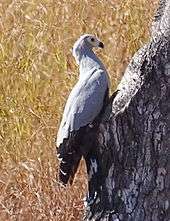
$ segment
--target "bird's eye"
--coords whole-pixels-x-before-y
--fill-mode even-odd
[[[94,42],[96,40],[93,38],[91,38],[91,41]]]

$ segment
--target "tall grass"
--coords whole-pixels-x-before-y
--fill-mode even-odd
[[[72,187],[64,188],[59,185],[56,179],[56,174],[58,167],[55,150],[55,137],[62,113],[64,103],[79,74],[70,50],[75,40],[83,33],[95,33],[105,44],[105,50],[97,52],[106,66],[110,75],[113,91],[119,81],[128,62],[136,50],[148,39],[149,33],[148,29],[157,1],[149,0],[129,0],[123,1],[111,0],[0,0],[0,220],[48,220],[71,221],[80,220],[83,212],[83,199],[86,189],[86,176],[83,162]]]

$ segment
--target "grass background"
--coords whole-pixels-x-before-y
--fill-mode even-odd
[[[47,220],[70,221],[80,220],[83,213],[83,199],[86,189],[86,177],[83,162],[73,185],[65,189],[60,186],[55,178],[58,167],[55,150],[55,138],[65,101],[78,75],[78,69],[70,52],[73,44],[81,34],[88,33],[96,34],[105,44],[105,50],[96,51],[106,66],[110,75],[113,91],[120,80],[126,66],[134,52],[149,38],[149,29],[158,0],[127,0],[123,1],[115,0],[20,0],[0,0],[0,220],[37,220]]]

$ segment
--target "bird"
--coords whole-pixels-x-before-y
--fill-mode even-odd
[[[62,118],[57,135],[56,143],[57,149],[57,156],[60,161],[59,172],[59,181],[64,185],[68,184],[72,184],[81,159],[84,156],[86,160],[88,153],[88,147],[84,147],[85,140],[84,138],[87,131],[94,127],[94,123],[101,113],[109,98],[109,84],[110,86],[109,76],[104,65],[94,52],[93,49],[96,48],[104,48],[103,42],[98,39],[95,35],[91,34],[84,34],[78,38],[73,47],[72,53],[79,68],[79,77],[77,82],[73,88],[66,102]]]

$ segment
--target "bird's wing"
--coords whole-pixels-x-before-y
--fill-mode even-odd
[[[68,138],[70,132],[77,130],[81,127],[85,126],[93,121],[95,118],[100,112],[103,106],[103,104],[105,93],[108,88],[108,77],[107,73],[103,70],[101,69],[97,69],[99,70],[93,70],[93,73],[86,73],[85,77],[80,79],[74,87],[70,94],[65,107],[62,120],[59,129],[57,137],[57,146],[58,146],[62,143],[64,138]]]

